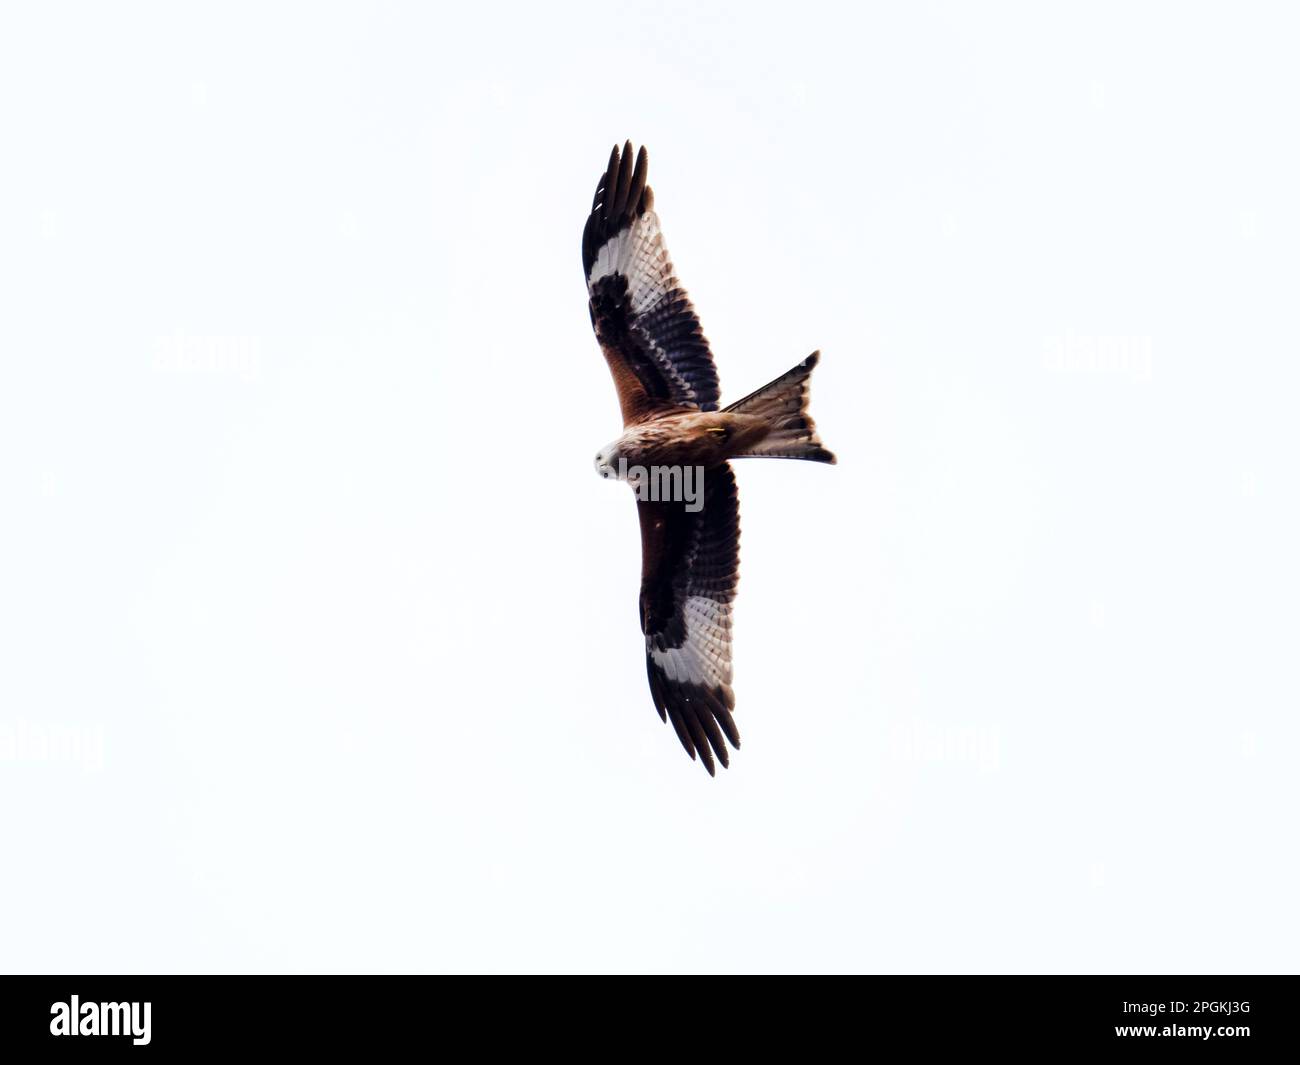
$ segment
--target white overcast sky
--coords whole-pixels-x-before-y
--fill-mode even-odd
[[[602,4],[8,5],[0,22],[0,831],[4,969],[52,971],[444,970],[1295,971],[1297,961],[1298,491],[1300,351],[1296,16],[1286,5]],[[841,464],[741,463],[742,561],[735,652],[741,750],[715,781],[689,760],[650,706],[637,619],[639,540],[630,492],[596,478],[591,456],[620,431],[616,398],[589,328],[578,246],[583,219],[611,143],[645,142],[667,241],[717,354],[725,399],[740,397],[820,347],[812,410]]]

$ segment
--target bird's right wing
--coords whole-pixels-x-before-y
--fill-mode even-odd
[[[648,158],[643,146],[634,160],[630,141],[621,150],[615,145],[606,171],[598,185],[583,235],[582,248],[592,324],[615,379],[625,426],[662,410],[685,407],[709,411],[718,409],[719,385],[713,357],[689,298],[676,277],[653,208],[653,192],[646,183]]]
[[[692,514],[682,503],[638,501],[643,553],[643,567],[640,603],[651,694],[661,717],[671,722],[681,743],[693,760],[698,753],[710,775],[714,775],[714,753],[725,768],[729,763],[726,740],[739,749],[740,737],[731,713],[735,703],[732,690],[731,613],[738,577],[739,512],[735,479],[729,464],[705,472],[702,508]]]

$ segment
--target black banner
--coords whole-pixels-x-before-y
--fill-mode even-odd
[[[467,1038],[505,1048],[516,1042],[528,1053],[551,1053],[582,1046],[609,1052],[744,1042],[775,1047],[792,1038],[819,1047],[834,1041],[870,1052],[871,1048],[1091,1050],[1239,1055],[1253,1051],[1285,1052],[1296,1044],[1296,980],[1292,977],[853,977],[832,990],[811,982],[770,987],[766,981],[691,977],[694,987],[632,988],[626,979],[503,983],[496,978],[378,977],[42,976],[4,978],[0,1007],[0,1050],[57,1055],[168,1055],[180,1051],[222,1052],[261,1048],[376,1054],[417,1045],[454,1052]]]

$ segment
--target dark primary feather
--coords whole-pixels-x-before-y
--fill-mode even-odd
[[[642,531],[643,565],[640,618],[646,639],[647,669],[652,697],[661,716],[670,722],[683,746],[693,759],[698,755],[712,776],[715,755],[725,768],[729,763],[727,741],[739,749],[740,737],[731,712],[735,706],[731,685],[731,609],[738,578],[739,512],[735,479],[729,464],[706,472],[702,509],[692,514],[680,503],[639,501],[638,508]],[[686,608],[693,596],[710,604],[707,615]],[[677,677],[662,659],[677,649]]]
[[[719,386],[714,360],[691,302],[676,277],[653,210],[653,192],[646,183],[648,160],[643,146],[634,158],[630,141],[620,150],[616,145],[595,193],[582,240],[584,274],[588,278],[589,306],[593,326],[614,374],[626,423],[671,407],[695,407],[709,412],[718,408]],[[603,249],[627,235],[617,268],[593,277]]]

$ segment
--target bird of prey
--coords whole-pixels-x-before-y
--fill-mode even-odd
[[[592,325],[614,380],[623,416],[624,434],[597,454],[595,464],[600,476],[627,481],[636,491],[642,543],[640,610],[651,696],[661,718],[671,723],[684,749],[714,776],[714,758],[729,766],[727,742],[738,749],[741,740],[733,718],[731,628],[738,569],[738,497],[730,459],[757,456],[835,463],[835,456],[823,447],[808,409],[810,375],[819,358],[818,352],[750,395],[722,409],[716,365],[691,302],[677,278],[662,237],[647,176],[647,153],[643,146],[634,158],[630,141],[620,150],[616,144],[598,186],[582,237],[582,253]]]

